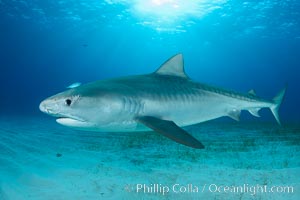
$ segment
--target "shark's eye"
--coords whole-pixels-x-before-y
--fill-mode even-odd
[[[70,99],[66,99],[65,102],[67,106],[70,106],[72,102],[72,100]]]

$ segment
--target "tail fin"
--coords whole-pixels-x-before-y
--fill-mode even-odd
[[[273,99],[273,103],[270,107],[271,110],[275,118],[279,125],[281,125],[281,124],[278,112],[279,110],[279,108],[285,95],[286,89],[286,87],[280,91]]]

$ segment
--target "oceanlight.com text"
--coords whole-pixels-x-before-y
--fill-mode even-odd
[[[240,186],[229,186],[223,185],[212,184],[208,185],[208,191],[214,193],[248,193],[251,195],[255,195],[258,193],[293,193],[294,191],[294,187],[292,186],[276,186],[260,185],[258,184],[254,185],[244,184]]]
[[[201,184],[182,184],[176,183],[171,185],[163,184],[147,184],[139,183],[132,185],[126,185],[125,190],[129,192],[143,193],[146,194],[156,194],[165,195],[169,193],[202,193],[206,192],[213,193],[235,193],[237,194],[242,193],[246,193],[253,196],[259,193],[284,193],[289,194],[294,193],[294,187],[286,185],[272,185],[274,186],[256,184],[252,185],[248,184],[235,185],[231,185],[213,184],[215,183],[199,185]]]

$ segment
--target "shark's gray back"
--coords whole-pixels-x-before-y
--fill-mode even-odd
[[[159,101],[180,100],[190,100],[192,101],[200,98],[204,95],[209,96],[217,96],[224,97],[233,98],[241,100],[253,102],[258,101],[264,100],[254,95],[248,93],[244,94],[233,91],[223,89],[205,84],[195,82],[188,78],[178,77],[179,76],[160,75],[154,74],[141,75],[124,77],[115,79],[103,80],[95,82],[85,85],[85,87],[82,87],[82,92],[87,96],[101,95],[102,93],[106,93],[121,95],[125,97],[136,98],[141,98],[154,99]]]

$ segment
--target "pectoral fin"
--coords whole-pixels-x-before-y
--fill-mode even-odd
[[[173,140],[178,143],[195,148],[199,149],[203,149],[204,145],[195,138],[179,127],[172,121],[164,120],[155,117],[149,116],[144,116],[136,118],[138,119],[136,120],[141,123],[155,131]]]

